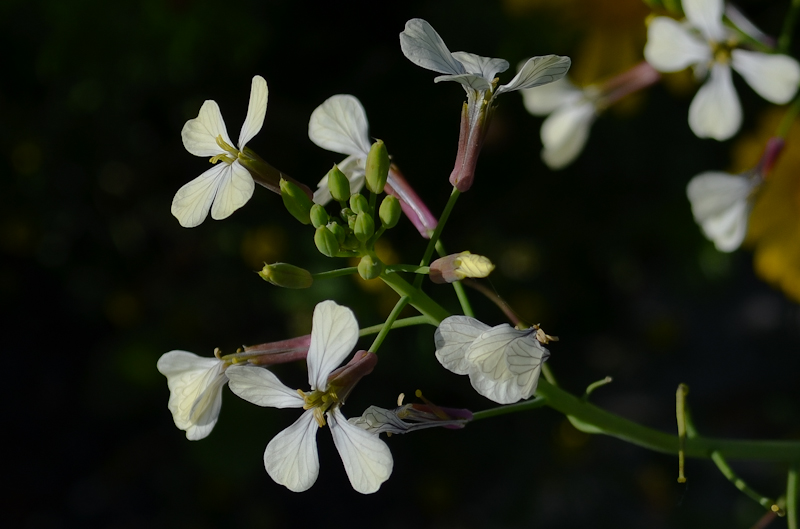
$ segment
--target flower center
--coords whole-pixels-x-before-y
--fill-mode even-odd
[[[223,161],[229,165],[235,161],[240,153],[238,150],[224,141],[221,135],[218,135],[216,139],[217,144],[224,152],[215,156],[210,159],[210,163],[215,164],[220,161]]]
[[[731,50],[735,47],[736,43],[732,41],[725,42],[710,42],[714,62],[721,64],[728,64],[731,59]]]
[[[314,417],[320,427],[325,426],[326,422],[324,417],[324,413],[333,406],[339,404],[339,398],[332,387],[325,391],[316,390],[306,393],[299,389],[297,391],[299,395],[303,398],[304,402],[303,408],[307,410],[313,410]]]

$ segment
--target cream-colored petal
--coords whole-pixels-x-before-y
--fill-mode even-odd
[[[476,319],[465,316],[452,316],[444,319],[434,333],[434,338],[436,350],[435,355],[437,359],[445,368],[454,373],[461,375],[468,374],[473,364],[465,359],[466,351],[475,339],[490,328]]]
[[[341,94],[330,97],[313,111],[309,120],[308,131],[309,139],[321,148],[334,152],[366,158],[371,146],[368,134],[368,123],[366,113],[360,101],[354,96]]]
[[[353,349],[358,340],[359,328],[353,312],[348,308],[337,304],[333,301],[329,300],[318,303],[313,311],[311,341],[307,357],[309,381],[312,390],[325,390],[327,386],[327,379],[330,373],[341,364],[346,357]]]
[[[213,219],[218,220],[225,219],[242,206],[251,198],[254,191],[255,185],[254,181],[248,170],[236,161],[229,166],[227,171],[223,171],[220,175],[220,183],[211,210],[211,215]]]
[[[456,75],[466,73],[464,66],[458,61],[453,56],[442,39],[429,23],[422,19],[417,18],[407,21],[404,31],[400,33],[401,50],[406,57],[415,64],[423,68],[449,75]]]
[[[682,0],[682,5],[684,12],[692,26],[700,30],[700,31],[708,41],[720,42],[725,39],[725,29],[722,23],[722,18],[724,7],[723,0]]]
[[[689,109],[689,125],[693,132],[700,138],[711,138],[721,141],[731,138],[738,130],[742,120],[742,109],[731,78],[731,68],[727,65],[716,63],[712,66],[709,78],[694,97]]]
[[[596,116],[594,104],[589,101],[579,101],[572,105],[567,105],[556,110],[542,123],[541,138],[543,146],[542,159],[551,169],[561,169],[573,161],[580,153],[584,147],[588,138],[590,128]]]
[[[537,340],[534,332],[521,336],[510,343],[506,349],[506,360],[509,371],[515,375],[515,381],[520,390],[522,398],[529,398],[535,392],[543,363],[550,355],[549,351]]]
[[[753,188],[753,181],[742,175],[732,175],[720,172],[704,172],[694,177],[687,186],[687,195],[690,201],[694,218],[708,238],[712,240],[720,251],[730,252],[739,247],[746,233],[749,211],[748,197]]]
[[[187,121],[181,132],[182,141],[187,151],[194,155],[204,157],[212,157],[225,152],[216,142],[219,135],[229,145],[233,144],[228,136],[223,118],[216,102],[212,100],[206,100],[201,107],[198,117]]]
[[[193,180],[181,187],[174,196],[171,208],[171,212],[179,221],[183,227],[196,227],[204,221],[210,209],[223,178],[223,174],[229,170],[227,164],[223,162],[217,164]]]
[[[571,60],[569,57],[553,55],[532,57],[525,62],[511,81],[505,85],[498,87],[493,97],[495,97],[503,93],[519,90],[529,89],[557,81],[565,76],[571,65]]]
[[[328,422],[335,445],[339,453],[351,484],[356,491],[363,494],[375,493],[390,476],[393,468],[393,460],[388,446],[375,434],[349,423],[337,407],[327,414]]]
[[[240,133],[238,146],[241,151],[245,146],[261,129],[264,122],[268,99],[268,87],[264,78],[257,75],[252,78],[250,96],[246,118]]]
[[[563,106],[574,103],[583,97],[583,92],[565,77],[557,81],[534,89],[520,90],[524,105],[527,111],[535,116],[543,116],[548,114]]]
[[[706,63],[711,59],[712,53],[709,44],[690,32],[686,27],[673,19],[666,17],[657,17],[650,22],[648,29],[648,38],[644,50],[644,56],[648,63],[656,69],[662,72],[676,72],[684,69],[691,65]]]
[[[319,426],[314,417],[313,410],[306,410],[297,421],[274,437],[268,444],[264,454],[264,463],[267,472],[276,483],[283,485],[294,492],[302,492],[309,489],[315,482],[319,473],[319,463],[317,450],[316,437]]]
[[[796,95],[800,81],[800,66],[795,59],[786,55],[767,54],[753,51],[736,49],[731,52],[732,61],[731,65],[760,96],[769,101],[776,104],[786,104]]]
[[[491,82],[498,74],[506,71],[510,65],[505,59],[485,57],[467,52],[459,51],[452,53],[452,56],[462,64],[468,73],[478,75]]]
[[[230,389],[237,395],[247,401],[262,407],[289,408],[303,408],[304,401],[297,391],[282,384],[275,374],[265,368],[253,366],[231,366],[227,371]]]

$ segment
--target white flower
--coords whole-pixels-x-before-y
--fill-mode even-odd
[[[500,404],[507,404],[531,397],[537,386],[542,364],[549,356],[549,351],[543,347],[537,338],[537,328],[518,330],[505,323],[492,328],[473,318],[465,316],[451,316],[442,321],[435,333],[436,357],[445,368],[457,374],[469,374],[470,382],[478,393]]]
[[[170,392],[168,407],[178,428],[185,431],[188,440],[199,440],[208,436],[216,423],[220,412],[222,396],[222,388],[228,379],[225,373],[226,362],[215,358],[205,358],[186,351],[176,350],[163,354],[157,363],[157,368],[167,379]]]
[[[336,385],[337,379],[329,381],[330,374],[345,358],[357,342],[359,330],[355,317],[350,310],[331,301],[325,301],[318,304],[314,310],[311,343],[307,357],[310,392],[295,391],[281,383],[272,372],[258,367],[234,366],[228,369],[231,390],[244,399],[257,405],[281,408],[302,408],[306,410],[295,423],[281,432],[268,443],[264,456],[265,467],[272,479],[293,491],[300,492],[309,489],[317,479],[319,466],[316,444],[316,431],[327,422],[350,481],[355,490],[364,494],[376,492],[392,472],[393,462],[388,446],[375,435],[349,423],[339,409],[356,380],[347,380],[345,386]]]
[[[368,123],[365,110],[359,100],[351,95],[335,95],[329,98],[313,111],[309,120],[308,133],[310,140],[320,147],[330,151],[348,155],[338,166],[350,181],[351,193],[356,193],[363,187],[365,179],[365,163],[371,146],[368,134]],[[326,175],[319,183],[313,198],[314,202],[325,206],[332,198],[328,188]]]
[[[525,108],[532,114],[538,116],[550,115],[542,123],[541,136],[543,147],[541,155],[544,162],[552,169],[560,169],[574,161],[583,149],[589,136],[589,130],[597,115],[596,90],[590,87],[581,89],[572,84],[567,78],[564,78],[533,90],[525,90],[521,92]]]
[[[733,175],[721,172],[704,172],[694,177],[687,186],[687,193],[695,220],[701,227],[707,238],[714,242],[717,249],[724,252],[734,251],[740,246],[746,235],[751,204],[749,198],[753,190],[758,184],[758,179],[751,178],[746,175]]]
[[[252,82],[247,115],[239,136],[238,149],[233,147],[217,103],[212,100],[205,101],[200,110],[198,117],[187,121],[181,133],[185,148],[192,154],[202,157],[210,157],[213,167],[179,189],[173,200],[171,211],[183,227],[196,227],[204,221],[210,209],[212,218],[218,220],[226,218],[246,203],[253,194],[255,184],[252,176],[238,160],[248,141],[260,131],[264,121],[267,106],[268,92],[266,81],[260,76],[254,76]]]
[[[690,129],[700,138],[710,137],[721,141],[732,137],[740,127],[742,116],[741,106],[732,82],[731,68],[737,71],[760,96],[773,103],[784,104],[793,98],[800,82],[800,65],[792,58],[785,55],[763,53],[735,48],[734,34],[722,24],[723,0],[683,0],[682,4],[688,20],[684,24],[667,17],[655,17],[648,27],[648,40],[644,50],[645,59],[660,72],[676,72],[692,65],[698,77],[704,77],[708,71],[708,80],[700,89],[690,105],[689,114]]]

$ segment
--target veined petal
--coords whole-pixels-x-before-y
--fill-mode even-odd
[[[688,20],[695,28],[699,29],[707,40],[717,42],[722,42],[725,38],[725,29],[722,23],[723,8],[724,10],[723,0],[682,0],[682,6]]]
[[[485,92],[491,88],[491,83],[481,76],[469,73],[453,75],[444,75],[435,77],[434,82],[436,83],[444,81],[455,81],[467,88],[481,92]]]
[[[327,300],[316,305],[313,315],[312,324],[311,342],[307,358],[310,385],[312,390],[325,390],[327,386],[327,379],[330,373],[341,364],[346,357],[353,349],[358,339],[359,328],[353,312],[348,308]]]
[[[730,252],[739,247],[746,233],[749,211],[748,197],[754,185],[747,177],[719,172],[704,172],[694,177],[687,186],[687,193],[696,222],[700,225],[706,235],[720,251]]]
[[[193,155],[204,157],[211,157],[223,153],[223,149],[217,144],[217,137],[221,136],[224,141],[230,145],[232,142],[228,136],[223,118],[216,102],[212,100],[206,100],[201,107],[197,118],[188,120],[182,129],[181,134],[184,146]]]
[[[393,468],[393,460],[388,446],[376,435],[349,423],[338,407],[327,413],[328,421],[335,445],[342,459],[346,472],[351,484],[356,491],[363,494],[375,493],[390,476]]]
[[[368,134],[368,123],[365,110],[359,100],[351,95],[334,95],[326,100],[312,112],[309,122],[308,133],[310,140],[323,149],[344,154],[366,157],[371,147]]]
[[[741,124],[742,116],[741,106],[731,79],[731,70],[728,65],[716,63],[712,67],[709,78],[694,97],[689,109],[689,125],[693,132],[700,138],[708,137],[722,141],[732,137],[738,130]]]
[[[561,169],[573,161],[580,153],[584,147],[588,138],[590,128],[596,116],[596,110],[594,104],[589,101],[582,101],[558,109],[554,112],[543,122],[541,130],[541,138],[544,148],[542,152],[542,159],[552,169]]]
[[[521,400],[523,397],[520,386],[516,383],[515,378],[509,371],[503,378],[495,379],[475,369],[469,373],[470,383],[478,393],[494,402],[501,404],[510,404]]]
[[[676,72],[684,69],[691,65],[705,63],[711,60],[712,52],[709,44],[690,32],[685,26],[673,19],[666,17],[656,17],[650,22],[647,32],[647,42],[644,49],[644,56],[648,63],[657,70],[663,72]]]
[[[491,328],[476,319],[465,316],[452,316],[444,319],[436,330],[434,336],[436,350],[435,354],[437,359],[445,368],[454,373],[461,375],[468,374],[472,367],[472,363],[467,361],[465,357],[466,351],[476,338]]]
[[[350,183],[351,194],[359,191],[363,188],[365,180],[365,157],[360,157],[360,155],[351,155],[336,166],[346,175]],[[313,202],[323,206],[329,203],[332,198],[328,185],[328,177],[327,174],[318,182],[318,188],[314,193],[313,198]]]
[[[285,486],[294,492],[302,492],[309,489],[315,482],[319,473],[319,463],[317,450],[316,437],[319,426],[315,420],[313,410],[306,410],[297,421],[274,437],[268,444],[264,454],[264,462],[266,470],[272,479],[277,483]]]
[[[539,56],[528,59],[513,79],[508,84],[498,87],[494,95],[495,97],[501,93],[533,88],[542,85],[556,81],[564,76],[568,70],[571,64],[570,58],[556,55],[548,55],[546,56]]]
[[[278,379],[276,375],[267,369],[253,366],[230,366],[227,371],[230,389],[237,395],[247,401],[262,407],[289,408],[303,408],[304,401],[297,391],[287,387]]]
[[[526,333],[515,329],[507,324],[502,324],[483,332],[468,348],[465,354],[465,359],[478,368],[481,373],[494,380],[501,380],[511,376],[505,360],[506,348],[508,344]]]
[[[527,111],[533,115],[538,116],[542,116],[550,113],[554,111],[558,108],[575,102],[579,100],[583,97],[583,91],[575,86],[565,76],[559,80],[549,84],[534,89],[520,90],[523,99],[523,103]]]
[[[528,398],[535,392],[543,363],[550,355],[549,351],[536,339],[535,334],[531,333],[510,342],[506,350],[506,360],[509,371],[515,375],[515,381],[520,390],[522,398]]]
[[[753,51],[734,49],[731,53],[732,60],[731,65],[760,96],[769,101],[776,104],[784,104],[789,102],[797,92],[800,81],[800,66],[795,59],[786,55],[767,54]]]
[[[228,166],[228,170],[221,172],[219,176],[219,186],[211,210],[211,215],[213,219],[220,220],[228,217],[235,211],[240,208],[251,198],[254,191],[255,185],[254,181],[248,170],[236,161]]]
[[[479,75],[491,83],[498,73],[504,72],[509,68],[509,64],[506,60],[498,58],[491,58],[481,56],[467,52],[460,51],[452,53],[452,56],[462,64],[468,73]]]
[[[268,87],[264,78],[257,75],[252,78],[250,96],[246,118],[240,133],[238,146],[240,150],[244,149],[245,145],[261,130],[265,117],[267,107],[268,95]]]
[[[224,172],[228,171],[228,165],[222,161],[193,180],[181,187],[174,196],[171,208],[171,212],[179,221],[183,227],[196,227],[205,220],[222,180]]]
[[[401,50],[406,57],[418,66],[441,73],[456,75],[466,73],[464,66],[457,60],[453,56],[439,35],[428,22],[422,19],[415,18],[410,20],[406,23],[404,31],[400,33]]]

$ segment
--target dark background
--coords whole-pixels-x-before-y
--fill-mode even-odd
[[[764,510],[732,487],[709,461],[689,460],[687,485],[676,484],[677,460],[608,438],[583,435],[549,408],[478,422],[461,431],[433,430],[388,439],[396,463],[393,474],[376,495],[362,496],[351,490],[328,433],[320,432],[321,477],[310,491],[297,495],[273,483],[263,470],[262,455],[269,438],[295,420],[296,413],[252,407],[225,390],[223,413],[211,436],[192,443],[171,423],[165,379],[154,368],[159,355],[176,348],[203,354],[307,333],[314,304],[326,298],[353,307],[362,326],[380,323],[397,298],[385,289],[344,277],[301,292],[276,289],[253,274],[263,262],[288,261],[315,271],[341,266],[316,254],[310,230],[295,223],[276,196],[259,187],[250,203],[226,220],[183,230],[168,211],[175,191],[209,166],[183,149],[179,132],[207,98],[218,101],[232,137],[238,137],[253,74],[265,76],[270,92],[265,128],[248,144],[271,164],[312,186],[340,156],[317,148],[306,137],[311,110],[335,93],[359,96],[369,115],[372,135],[382,138],[408,179],[438,215],[447,200],[463,91],[453,83],[433,84],[434,74],[412,65],[401,55],[397,35],[410,17],[426,18],[452,49],[507,58],[512,65],[533,54],[571,55],[578,80],[619,72],[641,58],[645,10],[635,1],[512,2],[452,1],[361,2],[195,1],[4,0],[0,8],[4,73],[0,82],[0,287],[3,309],[6,464],[4,510],[13,527],[287,527],[325,524],[334,527],[631,527],[666,528],[751,527]],[[797,439],[800,434],[800,312],[797,305],[755,277],[749,251],[721,254],[699,233],[684,195],[687,181],[702,170],[729,168],[733,143],[697,140],[685,121],[692,91],[660,86],[597,121],[584,154],[567,170],[552,173],[539,160],[541,119],[527,115],[517,94],[502,96],[472,190],[461,197],[444,236],[449,249],[485,254],[498,264],[490,283],[527,320],[560,337],[549,363],[564,387],[580,395],[587,384],[611,374],[615,383],[594,393],[595,403],[650,426],[674,432],[674,392],[680,382],[688,383],[696,425],[705,434],[728,437]],[[381,349],[379,366],[352,395],[345,412],[355,416],[371,403],[391,408],[398,393],[418,390],[440,405],[483,410],[493,406],[434,360],[431,327],[394,331]],[[784,466],[741,463],[734,468],[764,495],[778,496],[786,486]],[[406,220],[386,236],[397,262],[417,262],[425,244]],[[741,5],[767,33],[778,33],[786,2],[748,2]],[[749,129],[765,106],[751,91],[741,90]],[[287,365],[274,370],[291,385],[305,387],[305,366]],[[472,293],[477,315],[489,324],[501,323],[503,314]],[[457,311],[450,287],[428,284],[427,291]]]

